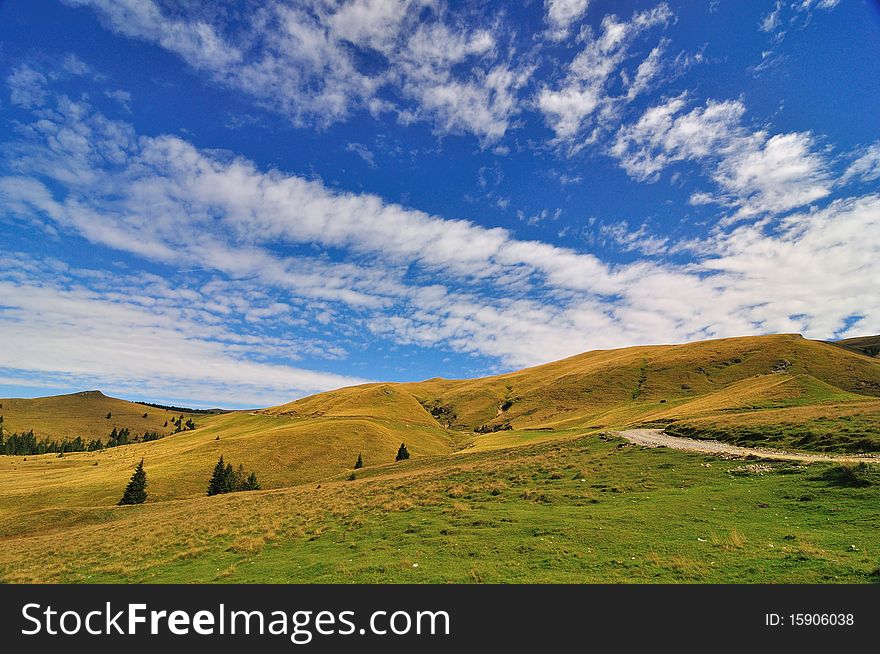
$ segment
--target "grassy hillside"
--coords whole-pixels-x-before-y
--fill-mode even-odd
[[[857,469],[725,461],[688,453],[636,448],[601,434],[634,425],[658,425],[680,435],[825,452],[880,451],[880,361],[843,348],[789,334],[592,352],[521,371],[479,379],[370,384],[323,393],[259,411],[193,416],[199,428],[153,441],[93,452],[0,458],[0,579],[7,581],[749,581],[868,581],[880,563],[869,544],[878,523],[880,480],[875,463]],[[91,393],[33,400],[2,400],[7,430],[34,428],[40,436],[105,435],[113,425],[161,431],[165,418],[176,414]],[[208,477],[219,455],[256,473],[264,490],[206,498]],[[115,507],[133,468],[143,457],[148,475],[148,504],[138,507]],[[394,463],[399,443],[405,442],[413,459]],[[348,480],[359,452],[367,465]]]
[[[165,435],[174,431],[171,419],[183,415],[185,420],[192,418],[198,423],[205,415],[161,409],[106,396],[99,391],[87,391],[70,394],[30,399],[10,398],[0,399],[0,413],[3,417],[3,427],[8,432],[24,432],[32,429],[38,439],[63,440],[80,436],[86,439],[105,439],[113,428],[129,428],[134,436],[138,436],[147,431]]]
[[[407,462],[366,467],[356,481],[340,479],[282,489],[155,503],[132,507],[97,506],[57,508],[0,518],[0,579],[9,582],[563,582],[870,582],[880,576],[875,527],[880,521],[880,473],[855,468],[850,475],[826,464],[802,466],[724,460],[660,448],[648,450],[596,435],[516,448],[415,458]]]
[[[840,340],[831,342],[832,344],[867,356],[876,358],[880,357],[880,335],[874,335],[872,336],[858,337]]]
[[[499,376],[463,381],[435,380],[401,386],[427,405],[444,408],[444,415],[454,416],[449,424],[458,429],[495,428],[509,424],[514,428],[568,428],[629,424],[658,409],[660,404],[681,404],[740,383],[734,393],[761,396],[768,383],[764,376],[808,376],[825,389],[827,399],[801,385],[805,402],[830,400],[834,395],[880,396],[880,363],[825,343],[807,340],[797,335],[770,336],[723,339],[675,346],[650,346],[584,353],[565,360]]]
[[[367,464],[392,462],[403,439],[413,457],[453,452],[452,441],[442,428],[419,425],[406,425],[363,418],[336,419],[332,418],[305,419],[236,412],[217,416],[201,417],[200,427],[151,442],[127,445],[96,452],[68,453],[62,459],[52,454],[23,457],[0,456],[0,516],[25,510],[36,510],[59,506],[87,506],[110,505],[117,501],[136,463],[143,457],[148,464],[151,502],[204,495],[213,466],[222,453],[227,461],[255,471],[263,488],[275,488],[319,480],[351,470],[360,452]]]

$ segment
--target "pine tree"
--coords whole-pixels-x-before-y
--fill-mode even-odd
[[[146,488],[147,482],[143,459],[141,459],[134,472],[127,486],[121,499],[118,504],[123,505],[143,504],[147,498]]]
[[[226,492],[225,487],[225,475],[226,465],[225,465],[222,453],[215,467],[208,487],[207,495],[210,496]]]
[[[194,430],[196,427],[196,425],[192,419],[190,417],[185,424],[185,425],[188,430]]]
[[[357,460],[355,464],[354,469],[358,469],[362,468],[364,464],[363,462],[362,453],[359,453]]]
[[[209,485],[207,495],[213,495],[240,491],[255,490],[261,490],[256,476],[253,472],[246,476],[243,465],[239,465],[237,469],[233,468],[232,464],[225,462],[222,454],[214,469]]]
[[[395,461],[407,460],[411,457],[404,443],[402,443],[397,453]]]
[[[237,490],[236,485],[236,473],[231,464],[227,464],[224,472],[222,486],[224,493],[233,492]]]
[[[247,478],[242,464],[240,464],[232,477],[230,481],[231,490],[232,492],[240,490],[244,490],[244,488]]]
[[[241,490],[247,491],[258,490],[261,488],[257,480],[256,474],[252,472],[247,478],[242,485]]]

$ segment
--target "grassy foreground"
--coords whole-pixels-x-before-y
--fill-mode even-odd
[[[421,457],[412,461],[363,469],[357,481],[337,480],[282,489],[119,507],[49,509],[0,517],[0,579],[9,582],[856,582],[878,581],[877,527],[880,523],[880,474],[875,466],[845,470],[824,463],[809,466],[720,459],[670,450],[638,448],[599,433],[513,448]]]

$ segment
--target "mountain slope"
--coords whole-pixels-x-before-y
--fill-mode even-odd
[[[871,357],[880,358],[880,335],[872,335],[874,336],[857,337],[830,342],[831,344]]]
[[[864,581],[876,566],[868,548],[875,530],[880,473],[874,465],[842,472],[823,463],[814,466],[762,465],[720,460],[707,467],[703,454],[633,447],[606,434],[608,430],[650,424],[681,435],[818,451],[880,451],[880,360],[791,334],[589,352],[554,363],[480,379],[371,384],[335,390],[259,411],[195,416],[198,428],[149,442],[63,455],[0,456],[0,581],[512,581],[704,580]],[[91,393],[2,403],[16,428],[79,435],[83,429],[109,430],[106,412],[119,420],[162,420],[161,411]],[[208,497],[204,493],[218,456],[255,473],[265,490]],[[115,507],[136,463],[144,458],[149,498],[145,506]],[[395,463],[399,442],[405,442],[413,459]],[[359,452],[366,466],[350,477]],[[703,539],[694,538],[694,524],[702,526]],[[789,516],[784,523],[764,506]],[[705,565],[708,547],[717,566]],[[736,508],[707,512],[708,505]]]
[[[646,346],[586,353],[560,361],[499,376],[463,381],[432,380],[420,383],[399,385],[428,405],[445,407],[447,415],[453,415],[452,425],[459,428],[498,427],[509,424],[514,428],[552,428],[586,426],[597,420],[609,425],[608,413],[612,411],[611,423],[625,423],[655,409],[659,402],[679,402],[715,392],[732,384],[767,375],[807,375],[832,388],[862,396],[880,396],[880,363],[824,343],[805,339],[797,334],[723,339],[670,346]]]
[[[652,424],[693,435],[827,451],[880,451],[880,361],[835,346],[788,334],[591,352],[524,370],[479,379],[370,384],[334,390],[258,411],[195,416],[199,428],[151,442],[128,445],[101,452],[29,457],[0,457],[0,512],[59,506],[107,505],[116,501],[132,468],[142,456],[147,463],[151,502],[203,495],[212,467],[220,455],[255,472],[264,488],[291,486],[349,474],[360,452],[368,467],[392,463],[399,444],[404,441],[414,458],[450,456],[462,449],[498,449],[610,429]],[[26,401],[2,401],[9,419],[5,427],[73,435],[87,428],[108,432],[114,420],[143,421],[144,428],[160,428],[166,412],[90,393]]]

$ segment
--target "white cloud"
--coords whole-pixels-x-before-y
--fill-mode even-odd
[[[880,198],[873,195],[839,201],[771,223],[760,221],[718,232],[688,245],[695,256],[687,265],[657,259],[618,266],[577,250],[516,238],[512,233],[388,204],[377,196],[334,191],[322,183],[275,170],[265,171],[246,159],[199,149],[177,136],[140,136],[129,124],[109,120],[87,105],[60,97],[18,132],[17,141],[4,146],[5,175],[0,181],[2,220],[42,220],[66,237],[74,235],[150,262],[172,280],[87,279],[63,269],[19,259],[4,259],[10,273],[4,279],[2,339],[15,345],[3,354],[4,376],[75,374],[78,379],[105,379],[119,386],[198,389],[201,378],[213,380],[201,396],[224,397],[233,374],[241,378],[250,397],[278,401],[315,388],[349,381],[277,361],[291,358],[285,340],[339,357],[339,332],[357,340],[367,331],[396,341],[495,357],[506,367],[538,363],[589,349],[785,330],[826,338],[842,329],[848,317],[862,315],[864,325],[880,325],[880,298],[872,286],[880,274]],[[721,196],[735,196],[736,210],[759,206],[790,206],[789,191],[802,200],[821,166],[808,135],[771,135],[744,129],[742,103],[711,103],[688,111],[684,97],[657,108],[624,135],[622,155],[637,154],[635,172],[649,177],[671,161],[692,160],[709,166]],[[620,249],[656,253],[676,246],[640,227],[617,224],[602,234]],[[192,372],[153,367],[162,343],[169,358],[192,362]],[[197,268],[210,278],[202,287],[189,284],[180,269]],[[124,352],[125,367],[101,350]],[[760,176],[780,170],[768,189]],[[300,331],[325,328],[324,336]]]
[[[68,4],[75,6],[92,6],[111,28],[127,36],[149,40],[181,56],[196,68],[218,69],[242,60],[242,53],[222,38],[207,21],[196,19],[190,20],[169,17],[154,0],[64,0]]]
[[[587,349],[622,347],[635,344],[668,343],[760,333],[801,332],[809,338],[856,335],[856,331],[845,329],[848,317],[862,316],[857,332],[873,332],[880,323],[880,299],[873,281],[880,278],[880,196],[872,195],[835,202],[822,210],[789,216],[780,228],[771,232],[758,225],[746,225],[694,244],[699,254],[694,262],[678,266],[641,262],[618,269],[615,276],[621,287],[618,301],[577,295],[558,303],[526,298],[500,298],[488,304],[460,294],[435,292],[420,298],[418,311],[403,315],[374,317],[372,327],[376,332],[426,347],[443,342],[461,351],[493,356],[510,366],[525,366],[565,357]]]
[[[66,72],[72,75],[82,76],[85,75],[94,75],[92,68],[73,53],[69,53],[65,57],[62,63],[62,69]]]
[[[782,0],[777,0],[772,11],[767,14],[762,20],[760,24],[760,29],[765,32],[773,32],[780,26],[780,18],[783,7],[783,3]]]
[[[667,251],[668,238],[652,234],[647,224],[642,224],[638,229],[632,229],[627,221],[621,221],[614,223],[601,225],[598,229],[597,241],[610,240],[623,250],[629,252],[640,252],[649,256],[662,254]]]
[[[207,398],[233,406],[280,403],[292,397],[363,381],[356,378],[254,360],[261,352],[281,356],[315,347],[298,339],[281,339],[229,329],[230,311],[240,314],[246,305],[251,312],[260,312],[252,295],[213,297],[193,288],[172,288],[161,279],[141,274],[136,278],[118,273],[108,280],[99,272],[74,270],[54,261],[36,261],[32,266],[8,253],[0,269],[0,330],[5,345],[0,352],[0,368],[9,372],[26,371],[28,380],[43,380],[48,385],[81,384],[87,379],[105,390],[166,398]],[[262,309],[262,321],[279,309],[271,303]],[[63,275],[64,284],[53,280],[50,271]]]
[[[208,5],[179,7],[172,15],[153,0],[65,0],[68,4],[91,7],[108,27],[119,34],[152,42],[182,57],[193,68],[208,73],[215,82],[248,93],[264,106],[287,115],[297,124],[325,125],[348,118],[353,111],[397,112],[403,120],[425,120],[440,134],[471,133],[488,145],[505,134],[518,110],[517,93],[528,79],[529,68],[514,67],[499,50],[492,31],[469,27],[467,19],[453,20],[437,0],[353,0],[342,4],[332,0],[274,1],[237,16],[246,27],[234,27],[225,20],[226,13]],[[364,53],[379,58],[387,64],[368,71],[359,61]]]
[[[784,36],[784,29],[786,25],[794,26],[809,23],[816,9],[828,11],[833,10],[839,4],[840,0],[794,0],[787,2],[776,0],[773,9],[761,19],[759,25],[760,31],[775,34],[778,39]]]
[[[774,214],[787,211],[825,197],[831,192],[827,165],[810,133],[797,133],[770,135],[764,130],[750,132],[743,123],[746,108],[741,101],[710,101],[685,113],[688,102],[684,94],[645,111],[637,122],[620,128],[609,151],[630,176],[641,181],[655,181],[664,169],[672,163],[691,160],[703,163],[709,175],[719,188],[718,202],[738,207],[734,220],[766,213]],[[702,192],[693,198],[692,204],[705,203],[714,196]]]
[[[880,140],[864,148],[858,152],[858,156],[846,169],[841,179],[841,182],[848,182],[853,180],[865,182],[874,181],[880,178]]]
[[[570,141],[580,134],[605,113],[611,111],[614,101],[608,90],[609,82],[629,55],[629,48],[636,36],[653,27],[667,23],[673,16],[667,4],[661,3],[655,8],[636,14],[628,21],[620,21],[615,15],[606,15],[602,21],[600,33],[594,35],[585,28],[584,37],[586,45],[570,64],[565,79],[555,87],[545,86],[538,94],[536,103],[546,122],[553,130],[558,141]],[[656,62],[650,63],[653,52],[649,57],[638,83],[644,87],[656,66]]]
[[[27,109],[43,105],[46,101],[48,94],[46,86],[47,81],[44,75],[25,64],[21,64],[6,78],[10,93],[10,100],[12,104]]]
[[[709,100],[704,107],[698,107],[685,114],[681,113],[687,103],[686,96],[680,95],[662,104],[647,109],[636,123],[620,127],[610,151],[629,175],[641,181],[655,181],[662,170],[672,162],[708,157],[737,135],[741,119],[745,112],[745,106],[739,101],[718,102]]]
[[[105,91],[105,96],[115,101],[127,112],[131,112],[131,95],[129,92],[119,89],[109,91]]]
[[[374,168],[377,166],[373,154],[365,144],[351,142],[346,145],[346,151],[354,153],[362,159],[369,167]]]
[[[663,39],[638,66],[634,77],[627,90],[627,99],[631,101],[646,90],[658,76],[662,67],[661,58],[664,51],[669,43],[669,39]]]
[[[550,27],[550,36],[555,40],[560,40],[564,39],[569,35],[571,26],[583,17],[589,6],[591,0],[545,0],[546,16],[547,21]]]
[[[824,159],[815,152],[816,145],[810,133],[779,134],[770,137],[764,132],[757,132],[750,138],[732,145],[731,149],[722,159],[712,177],[727,194],[735,197],[741,207],[734,218],[741,219],[764,213],[781,213],[813,202],[829,195],[830,185]]]
[[[162,261],[174,261],[183,247],[191,250],[191,255],[233,274],[253,274],[256,269],[271,270],[272,279],[304,290],[311,283],[291,270],[291,264],[260,251],[242,251],[228,258],[228,249],[258,242],[317,243],[324,247],[348,249],[359,255],[380,256],[392,263],[415,264],[450,274],[489,280],[513,267],[579,288],[593,288],[600,265],[594,257],[557,249],[577,264],[574,270],[562,270],[541,247],[522,247],[506,229],[488,229],[464,220],[448,220],[383,202],[379,197],[332,191],[318,181],[259,170],[245,159],[220,160],[175,136],[136,137],[128,124],[108,120],[85,105],[61,98],[52,120],[38,120],[25,129],[31,140],[12,148],[11,166],[18,172],[47,177],[71,190],[63,202],[54,199],[44,186],[21,176],[4,180],[6,206],[28,204],[44,212],[63,227],[75,228],[88,239]],[[375,303],[388,284],[366,278],[358,284],[353,276],[325,264],[320,285],[313,291],[347,296],[350,302]],[[223,236],[220,242],[204,243],[208,237]]]

